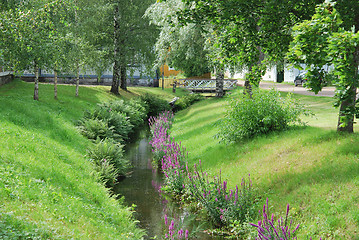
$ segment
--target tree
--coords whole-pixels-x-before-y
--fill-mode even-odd
[[[114,1],[110,0],[103,0],[104,6],[107,6],[107,14],[102,15],[101,28],[103,42],[98,45],[107,50],[114,64],[113,67],[113,80],[111,90],[112,93],[119,94],[119,87],[127,91],[127,79],[128,67],[131,66],[143,67],[143,71],[148,70],[153,60],[153,46],[155,42],[156,34],[156,30],[153,26],[151,27],[148,20],[143,17],[145,11],[152,2],[151,0]]]
[[[33,69],[35,76],[34,100],[39,100],[39,90],[38,86],[39,78],[39,68],[41,68],[52,65],[54,47],[57,43],[57,23],[65,25],[65,12],[70,9],[70,2],[62,1],[24,1],[14,2],[13,6],[1,12],[0,21],[0,50],[2,63],[10,69],[21,72],[27,69]]]
[[[336,4],[330,1],[317,6],[316,11],[311,20],[305,21],[295,26],[293,34],[294,38],[287,58],[296,65],[302,63],[306,64],[308,72],[307,76],[308,78],[307,86],[313,91],[317,93],[321,90],[324,84],[323,78],[325,74],[323,68],[326,65],[332,65],[339,79],[335,82],[336,90],[335,95],[336,101],[335,106],[340,107],[337,131],[349,132],[353,132],[354,116],[358,114],[358,109],[356,106],[356,93],[358,85],[359,47],[359,1],[340,1]]]
[[[190,7],[181,12],[181,18],[183,23],[193,22],[200,23],[211,24],[217,33],[218,39],[217,45],[223,62],[227,65],[241,69],[246,68],[248,71],[245,84],[249,93],[251,85],[258,86],[261,78],[264,74],[267,66],[277,62],[282,62],[287,51],[291,38],[291,27],[298,21],[308,18],[314,10],[315,3],[320,2],[320,0],[301,0],[297,1],[275,0],[264,1],[250,0],[185,0]]]
[[[191,23],[184,26],[179,24],[177,12],[181,9],[185,9],[185,4],[180,0],[167,0],[169,1],[155,3],[148,8],[145,15],[147,17],[151,20],[151,23],[159,27],[160,31],[155,47],[156,55],[156,60],[155,67],[160,67],[165,61],[169,65],[184,72],[185,76],[189,77],[202,75],[210,71],[210,65],[207,58],[208,52],[206,40],[208,36],[200,25]]]

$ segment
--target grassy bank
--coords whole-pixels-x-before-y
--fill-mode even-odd
[[[84,111],[93,108],[97,103],[117,99],[109,93],[109,87],[80,87],[80,97],[75,98],[75,87],[60,85],[58,91],[59,100],[53,100],[53,85],[40,84],[40,101],[32,101],[33,84],[19,81],[15,81],[7,85],[0,87],[0,235],[0,239],[140,239],[143,234],[142,230],[138,229],[130,211],[120,201],[110,197],[108,191],[91,176],[92,166],[85,158],[86,150],[90,142],[80,135],[75,126],[77,120],[81,118]],[[134,97],[145,92],[145,88],[138,88],[125,92],[121,92],[122,97],[129,98]],[[159,92],[170,100],[174,96],[169,91]]]
[[[177,113],[171,133],[176,140],[182,142],[189,152],[189,158],[192,164],[201,159],[205,169],[215,175],[222,169],[222,177],[227,180],[232,187],[240,183],[242,178],[246,178],[250,174],[255,188],[257,188],[260,198],[261,206],[267,197],[273,214],[284,216],[287,203],[291,206],[291,213],[295,218],[296,223],[301,223],[298,239],[320,239],[358,239],[359,213],[357,205],[359,197],[359,175],[359,134],[345,135],[340,135],[335,132],[337,117],[337,110],[332,107],[332,99],[323,97],[314,97],[297,95],[294,97],[306,104],[316,115],[314,118],[306,118],[309,127],[300,127],[280,133],[275,133],[238,143],[230,144],[219,143],[214,137],[218,130],[216,126],[224,113],[225,100],[209,99],[193,105],[190,109]],[[241,94],[237,92],[233,94]]]

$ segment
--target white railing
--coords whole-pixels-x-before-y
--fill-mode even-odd
[[[194,91],[215,91],[216,89],[216,80],[214,79],[181,79],[180,82],[180,86],[183,86],[188,89]],[[237,82],[237,80],[224,79],[223,91],[224,90],[230,90],[234,88]]]

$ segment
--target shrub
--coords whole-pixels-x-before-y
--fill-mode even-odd
[[[289,203],[287,206],[287,210],[285,219],[282,218],[278,219],[278,220],[277,224],[274,219],[274,215],[272,214],[271,218],[269,218],[268,207],[268,198],[267,201],[263,208],[263,218],[262,220],[258,222],[258,225],[251,223],[251,225],[257,228],[258,234],[257,240],[263,239],[284,240],[296,239],[295,234],[298,228],[299,228],[299,223],[297,226],[294,230],[290,230],[292,229],[292,219],[289,223],[288,214],[289,216]]]
[[[81,125],[77,128],[79,129],[81,134],[89,139],[93,140],[100,139],[111,138],[115,138],[119,137],[114,133],[114,127],[112,126],[108,126],[108,123],[105,121],[97,119],[82,119],[79,124]]]
[[[149,94],[144,94],[146,95],[141,95],[140,100],[145,103],[146,110],[147,114],[148,117],[155,116],[156,116],[162,112],[165,111],[169,111],[171,107],[167,101],[157,97],[155,95]]]
[[[217,136],[223,140],[228,141],[235,141],[256,136],[274,131],[284,130],[290,126],[297,124],[302,124],[300,117],[303,114],[308,115],[308,111],[303,108],[303,106],[298,103],[288,94],[286,98],[282,98],[277,90],[263,91],[254,88],[252,98],[248,94],[237,97],[231,99],[225,118],[220,123],[220,130]]]
[[[119,144],[113,143],[110,139],[105,139],[98,142],[91,147],[88,151],[88,158],[97,166],[102,168],[108,165],[112,165],[116,170],[119,175],[125,175],[128,171],[130,167],[130,163],[127,159],[123,157],[123,146]],[[106,165],[104,165],[104,162],[109,163]]]
[[[128,134],[132,131],[133,127],[133,126],[130,122],[129,118],[125,114],[120,111],[113,111],[111,107],[105,104],[100,104],[91,112],[89,112],[85,113],[84,120],[82,122],[86,121],[86,119],[89,119],[101,121],[105,122],[109,128],[113,131],[114,134],[113,134],[112,138],[118,141],[122,141],[128,139]]]
[[[118,170],[114,167],[115,166],[105,159],[103,159],[103,160],[94,166],[94,175],[96,175],[98,179],[105,184],[106,187],[113,187],[115,184],[117,180],[118,174]]]
[[[190,94],[182,97],[176,101],[174,107],[174,111],[179,111],[187,108],[194,103],[203,99],[203,96],[199,94]]]
[[[139,99],[133,99],[129,101],[130,110],[127,114],[130,119],[131,123],[135,126],[139,126],[144,123],[147,117],[147,113],[145,105],[145,103]]]
[[[221,180],[221,175],[213,178],[213,181],[210,181],[207,173],[202,170],[200,161],[199,165],[199,169],[195,164],[193,173],[188,171],[188,167],[186,167],[188,176],[188,184],[186,184],[191,195],[196,201],[200,203],[207,212],[213,224],[217,227],[229,227],[234,221],[240,224],[247,222],[252,217],[256,214],[255,207],[255,196],[252,188],[250,178],[248,182],[242,179],[241,187],[236,186],[236,188],[231,190],[227,188],[227,182]]]
[[[128,116],[129,121],[133,127],[137,127],[143,123],[145,119],[147,114],[146,109],[144,105],[144,103],[139,100],[131,100],[126,102],[122,100],[119,100],[111,102],[105,103],[100,104],[99,107],[105,109],[105,110],[117,113],[122,113],[126,115],[127,118]]]

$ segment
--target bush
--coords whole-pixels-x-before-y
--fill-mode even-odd
[[[116,170],[119,175],[125,175],[128,171],[130,167],[130,163],[127,159],[123,157],[123,145],[117,144],[108,139],[105,139],[98,142],[91,147],[88,151],[88,158],[98,167],[104,168],[108,165],[112,165]],[[109,163],[104,167],[104,162]]]
[[[144,105],[144,103],[139,100],[131,100],[126,102],[122,100],[117,100],[119,101],[115,101],[107,103],[103,103],[99,105],[99,107],[108,111],[125,114],[129,121],[133,127],[137,127],[143,123],[145,119],[147,114],[146,109]]]
[[[308,115],[308,111],[303,108],[303,106],[298,103],[288,94],[286,98],[282,98],[277,90],[266,91],[262,91],[258,89],[254,89],[252,99],[248,94],[237,97],[231,98],[228,110],[225,117],[220,123],[220,130],[217,136],[223,140],[228,141],[235,141],[247,138],[251,138],[258,135],[265,134],[270,132],[283,130],[295,124],[302,124],[300,117],[303,114]]]
[[[109,127],[107,122],[102,120],[96,119],[84,119],[80,121],[80,126],[78,127],[82,135],[92,140],[110,138],[115,138],[119,137],[114,133],[114,127],[112,126]]]
[[[174,111],[179,111],[187,108],[194,103],[203,99],[203,96],[199,94],[190,94],[182,97],[176,101],[174,107]]]
[[[167,101],[150,94],[145,94],[140,97],[140,100],[145,103],[146,110],[147,114],[148,117],[155,116],[156,116],[162,112],[165,111],[169,111],[171,108],[168,102]]]
[[[222,180],[220,175],[210,180],[207,173],[202,170],[200,161],[199,165],[199,169],[195,164],[193,172],[189,172],[187,167],[186,167],[188,178],[187,186],[190,194],[196,201],[200,203],[206,211],[212,222],[217,227],[229,227],[234,222],[241,224],[248,222],[249,219],[255,216],[256,212],[255,195],[252,188],[251,179],[247,182],[243,179],[240,187],[236,186],[236,188],[232,190],[227,188],[227,182]]]
[[[103,159],[100,163],[95,165],[94,168],[94,174],[100,181],[104,183],[106,187],[113,187],[117,181],[118,174],[118,170],[110,163],[105,159]]]
[[[130,121],[126,114],[120,111],[113,110],[111,107],[112,105],[116,108],[116,103],[111,104],[100,104],[91,112],[85,113],[84,120],[81,121],[84,122],[88,119],[90,119],[105,122],[109,128],[110,128],[114,134],[111,138],[116,139],[114,140],[120,141],[127,140],[129,133],[133,130],[133,126]],[[104,139],[101,136],[100,139]]]

